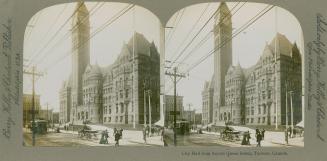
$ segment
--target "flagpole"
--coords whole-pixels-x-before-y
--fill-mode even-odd
[[[134,99],[134,87],[135,73],[135,69],[134,71],[135,67],[135,5],[133,8],[133,54],[132,67],[133,69],[132,73],[133,77],[132,82],[132,101],[133,117],[133,127],[135,130],[136,126],[136,112],[134,102],[135,102]]]

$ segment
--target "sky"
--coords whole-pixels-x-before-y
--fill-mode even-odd
[[[24,54],[26,69],[30,69],[31,64],[36,64],[38,71],[45,72],[44,76],[38,78],[36,86],[36,93],[41,95],[41,106],[45,107],[45,103],[49,103],[49,108],[59,112],[59,90],[62,84],[63,80],[66,80],[71,72],[71,38],[70,34],[71,26],[71,20],[67,20],[73,12],[76,5],[75,3],[69,3],[50,7],[42,10],[32,17],[25,31]],[[219,6],[219,3],[202,3],[196,5],[187,7],[174,14],[166,25],[166,41],[165,45],[166,49],[166,60],[174,61],[178,54],[184,54],[175,62],[181,62],[178,69],[182,73],[189,75],[177,83],[177,94],[184,96],[184,108],[188,109],[188,104],[192,104],[191,109],[196,109],[197,113],[201,111],[202,98],[201,93],[203,88],[204,82],[211,79],[213,72],[213,55],[206,59],[188,73],[184,71],[213,49],[213,34],[211,34],[208,40],[202,45],[194,49],[199,42],[213,29],[213,20],[211,20],[189,46],[185,48],[190,41]],[[128,42],[131,37],[134,30],[143,34],[150,42],[153,40],[159,49],[160,22],[150,11],[140,7],[136,7],[129,11],[93,37],[90,42],[90,50],[91,64],[97,64],[103,67],[113,63],[119,53],[124,42]],[[292,42],[296,42],[303,52],[302,30],[298,22],[294,16],[284,9],[278,8],[270,11],[248,28],[232,40],[233,60],[234,65],[239,62],[241,66],[246,68],[255,64],[261,55],[266,42],[270,42],[273,38],[277,31],[285,35]],[[95,31],[110,18],[128,5],[121,3],[102,3],[90,2],[85,4],[91,13],[90,19],[91,29],[91,34]],[[267,5],[254,3],[241,3],[231,12],[234,13],[237,8],[243,5],[233,16],[232,20],[234,32],[244,24]],[[24,76],[24,93],[31,93],[31,76]],[[167,94],[172,94],[173,90],[171,80],[167,75],[166,80],[166,90]],[[231,10],[237,3],[226,3]],[[190,51],[193,51],[187,59],[183,60],[184,56],[190,53]],[[203,13],[201,19],[198,18]],[[195,22],[199,19],[198,23]]]
[[[37,65],[37,71],[44,73],[44,76],[38,78],[36,85],[36,93],[41,95],[41,105],[44,109],[48,102],[50,110],[52,107],[55,111],[59,111],[59,90],[64,80],[67,80],[71,72],[71,47],[72,41],[70,33],[72,26],[71,19],[67,20],[72,14],[77,3],[68,3],[54,6],[43,9],[33,16],[29,22],[25,32],[24,51],[24,60],[25,69],[30,70],[33,63]],[[104,67],[113,63],[116,59],[122,48],[123,43],[128,43],[135,29],[135,31],[143,34],[149,42],[154,41],[158,48],[159,36],[159,20],[149,11],[143,8],[137,6],[127,12],[113,23],[109,25],[102,31],[97,33],[90,40],[90,63]],[[91,35],[102,25],[128,5],[121,3],[99,3],[92,2],[85,3],[90,13],[90,17]],[[32,77],[24,75],[23,89],[24,93],[31,93],[32,87]],[[57,32],[60,28],[61,30]]]

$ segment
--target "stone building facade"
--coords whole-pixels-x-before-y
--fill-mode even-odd
[[[89,38],[89,25],[88,14],[87,8],[83,2],[79,2],[76,7],[76,11],[73,20],[73,29],[75,25],[77,27],[72,32],[73,51],[72,52],[72,73],[69,79],[63,83],[60,93],[60,121],[63,123],[80,124],[84,123],[117,124],[125,124],[129,125],[134,124],[144,124],[144,116],[147,116],[147,122],[149,122],[150,109],[145,111],[143,107],[151,108],[151,118],[152,124],[160,118],[160,60],[158,51],[153,41],[150,43],[141,33],[135,33],[128,42],[123,44],[121,51],[113,64],[106,67],[101,67],[96,64],[91,66],[90,61]]]
[[[205,87],[202,92],[203,112],[202,121],[211,123],[218,125],[232,124],[253,125],[286,125],[286,116],[291,119],[291,106],[293,110],[294,125],[302,120],[302,76],[301,55],[296,43],[291,43],[284,35],[277,33],[271,42],[265,46],[264,50],[257,63],[249,68],[245,69],[239,65],[233,66],[228,57],[232,55],[232,50],[227,46],[221,51],[222,53],[216,52],[214,63],[214,79],[220,80],[211,80],[211,82],[205,82]],[[214,31],[219,30],[215,37],[219,37],[219,35],[225,35],[222,37],[230,37],[231,33],[225,28],[232,28],[232,23],[228,20],[226,24],[226,20],[222,22],[215,22]],[[226,4],[222,3],[218,9],[224,11],[219,11],[220,15],[227,15],[226,18],[231,20],[229,14],[224,12],[229,12]],[[212,99],[214,104],[208,107],[207,102]],[[221,58],[224,63],[216,61],[216,57]],[[228,71],[220,71],[227,67],[228,65]],[[213,90],[214,95],[211,98],[210,93]],[[207,120],[212,116],[213,120],[210,122]],[[214,81],[214,86],[207,86]],[[212,114],[207,110],[213,108]],[[217,88],[216,82],[219,84],[221,88]],[[225,19],[219,16],[219,21]],[[215,39],[215,48],[218,47],[216,41]],[[217,77],[217,73],[224,76]],[[225,54],[230,55],[224,57]],[[207,112],[210,116],[206,116]],[[219,70],[215,68],[221,68]],[[216,56],[218,54],[221,56]]]
[[[60,109],[59,119],[59,123],[63,123],[70,122],[71,100],[71,85],[69,84],[67,84],[71,82],[72,81],[64,81],[60,90],[59,96],[60,104],[59,102]]]
[[[202,124],[204,125],[208,125],[206,124],[212,123],[213,119],[213,81],[209,82],[205,82],[204,89],[202,92]]]

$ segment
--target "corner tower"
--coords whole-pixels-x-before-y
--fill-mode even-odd
[[[82,105],[83,101],[82,78],[84,72],[87,66],[90,62],[90,45],[89,40],[90,36],[90,32],[89,13],[84,3],[85,2],[78,2],[75,9],[72,21],[72,105],[75,110],[78,105]],[[74,116],[74,111],[73,114]]]
[[[232,65],[232,43],[231,39],[232,35],[232,16],[228,7],[225,2],[222,2],[219,7],[217,12],[215,16],[214,27],[214,46],[215,50],[214,57],[214,100],[213,98],[214,104],[213,108],[218,108],[225,105],[225,76],[230,65]]]

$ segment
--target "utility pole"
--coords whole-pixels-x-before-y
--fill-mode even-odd
[[[149,134],[151,137],[151,124],[152,126],[151,119],[152,119],[151,116],[151,100],[150,99],[151,95],[151,91],[150,88],[147,92],[148,94],[149,108],[149,128],[150,126],[149,130]]]
[[[48,111],[48,103],[47,103],[47,124],[49,123],[48,113],[50,112]],[[48,126],[48,125],[47,125]]]
[[[231,107],[230,118],[230,122],[232,122],[233,112],[232,108],[233,104],[233,101],[231,101]]]
[[[32,75],[32,145],[35,146],[35,136],[36,132],[35,121],[35,76],[43,76],[43,74],[41,73],[36,72],[36,68],[34,65],[32,68],[32,71],[28,71],[24,70],[23,73],[25,74]]]
[[[177,73],[177,67],[174,67],[173,72],[174,73],[166,72],[165,73],[165,74],[173,77],[174,83],[174,113],[173,111],[174,119],[174,146],[178,145],[177,144],[176,135],[176,117],[177,113],[176,109],[177,105],[176,98],[176,86],[177,82],[176,78],[179,77],[185,77],[185,75],[180,73]]]
[[[286,109],[285,113],[286,119],[286,124],[285,122],[286,128],[286,132],[288,129],[288,99],[287,94],[288,96],[287,82],[286,83],[286,93],[285,91],[286,95],[286,108],[284,109]]]

